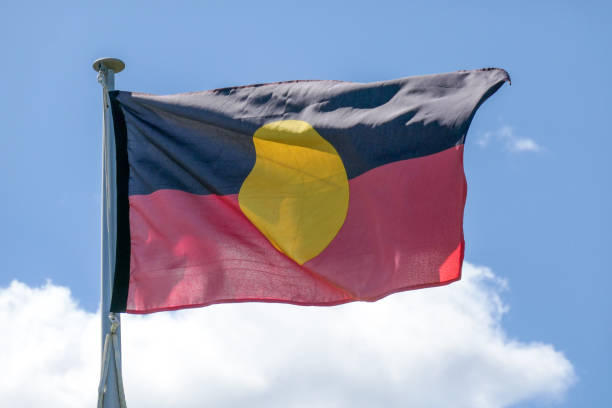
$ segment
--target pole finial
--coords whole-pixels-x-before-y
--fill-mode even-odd
[[[92,67],[98,73],[103,66],[110,70],[111,70],[115,73],[121,72],[125,68],[125,64],[122,60],[115,58],[101,58],[94,61]]]

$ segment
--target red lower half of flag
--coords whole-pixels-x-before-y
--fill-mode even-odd
[[[395,292],[449,283],[460,278],[464,247],[462,223],[466,192],[466,186],[463,168],[463,145],[433,155],[385,164],[349,180],[350,196],[347,216],[337,235],[319,255],[300,265],[276,249],[241,211],[237,195],[198,195],[175,190],[159,190],[151,194],[129,196],[131,245],[129,286],[126,312],[145,313],[228,302],[251,301],[281,302],[305,305],[332,305],[358,300],[373,301]]]

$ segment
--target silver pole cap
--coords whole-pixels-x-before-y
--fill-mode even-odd
[[[122,60],[115,58],[102,58],[95,60],[92,67],[98,73],[103,65],[108,69],[113,71],[115,73],[121,72],[125,68],[125,64]]]

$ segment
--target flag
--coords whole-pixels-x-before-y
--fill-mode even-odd
[[[290,303],[301,305],[335,305],[352,301],[373,301],[398,291],[447,284],[460,278],[464,249],[462,221],[467,188],[463,168],[463,148],[468,128],[477,108],[509,78],[505,70],[493,68],[365,83],[320,80],[272,83],[162,96],[120,91],[110,92],[116,144],[117,222],[117,251],[111,308],[115,312],[146,313],[230,302],[257,301]]]

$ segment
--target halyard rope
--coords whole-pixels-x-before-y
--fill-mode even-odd
[[[103,408],[104,404],[104,398],[107,388],[107,384],[111,352],[110,349],[112,342],[112,348],[114,352],[114,364],[116,376],[116,385],[119,396],[119,403],[121,408],[126,408],[127,406],[125,400],[122,377],[120,366],[119,348],[117,332],[119,325],[119,321],[114,313],[110,313],[109,318],[111,321],[111,326],[110,333],[107,333],[104,344],[102,360],[102,367],[99,387],[98,390],[98,408]]]

